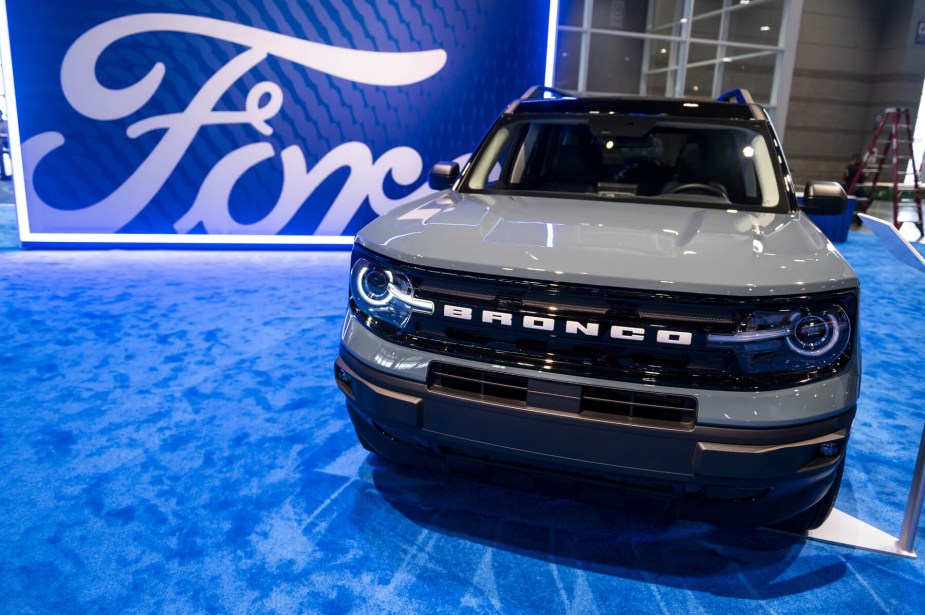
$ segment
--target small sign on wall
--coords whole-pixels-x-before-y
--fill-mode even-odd
[[[916,33],[915,44],[925,44],[925,20],[918,22]]]
[[[239,2],[203,2],[196,0],[44,0],[40,2],[0,0],[4,67],[12,66],[15,113],[14,144],[21,152],[17,194],[20,237],[24,244],[92,243],[225,244],[350,244],[354,233],[374,217],[402,203],[427,195],[426,173],[435,161],[466,158],[502,108],[531,85],[544,82],[549,5],[533,11],[505,0],[486,0],[474,4],[431,0],[314,0],[243,0]]]

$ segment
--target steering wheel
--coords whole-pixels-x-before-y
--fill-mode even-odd
[[[728,195],[724,187],[715,184],[695,183],[685,183],[687,184],[682,184],[668,191],[668,194],[672,194],[686,192],[699,192],[705,194],[718,196],[728,200]]]

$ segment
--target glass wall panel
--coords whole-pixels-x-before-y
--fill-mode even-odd
[[[691,38],[700,38],[714,40],[718,40],[720,33],[721,15],[713,16],[695,19],[691,23]]]
[[[693,0],[693,15],[695,16],[717,11],[723,8],[724,0]]]
[[[579,90],[579,76],[580,70],[582,33],[571,31],[558,31],[554,77],[554,87],[574,91]]]
[[[673,82],[676,71],[667,72],[652,74],[646,77],[645,83],[646,89],[645,93],[647,96],[660,97],[669,97],[672,93],[669,89],[669,81]]]
[[[669,96],[674,93],[668,89],[673,84],[676,77],[676,60],[679,43],[666,41],[652,40],[649,44],[648,65],[646,74],[643,78],[645,88],[640,93],[653,96],[664,97]]]
[[[652,6],[652,17],[653,31],[659,31],[660,34],[665,34],[661,30],[670,30],[671,24],[678,24],[680,19],[684,17],[683,12],[684,0],[650,0],[649,4]]]
[[[717,59],[717,46],[710,44],[690,43],[688,53],[687,64],[699,63],[701,62],[710,61],[715,62]]]
[[[654,96],[682,95],[709,97],[737,87],[748,88],[757,102],[773,107],[771,97],[776,91],[775,81],[784,53],[780,46],[782,21],[790,0],[757,0],[744,4],[736,0],[560,0],[559,30],[555,77],[555,86],[576,92],[643,93]],[[583,24],[584,14],[589,14],[591,24]],[[561,27],[576,28],[578,31],[565,31]],[[627,37],[624,32],[638,34]]]
[[[778,52],[758,52],[763,54],[757,56],[753,50],[730,48],[728,50],[732,61],[724,64],[724,70],[721,90],[726,91],[736,88],[747,88],[755,101],[770,102],[772,93]],[[750,55],[749,57],[736,57]]]
[[[702,97],[711,97],[715,70],[715,65],[687,68],[684,91],[685,96]]]
[[[645,32],[646,23],[647,3],[636,0],[594,0],[592,12],[592,27],[597,29],[622,30],[637,32]]]
[[[784,0],[772,0],[743,10],[731,11],[729,15],[729,21],[728,40],[736,42],[776,46],[779,39],[783,10]]]
[[[677,47],[678,43],[665,41],[652,40],[649,45],[648,68],[649,71],[666,68],[671,64],[677,52]]]
[[[598,92],[629,93],[638,93],[640,84],[643,52],[645,43],[642,39],[603,34],[592,34],[591,39],[586,90]]]
[[[583,25],[583,16],[585,0],[560,0],[558,12],[558,24],[562,25],[580,27]]]

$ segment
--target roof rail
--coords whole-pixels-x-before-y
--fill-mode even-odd
[[[562,90],[553,87],[537,85],[535,85],[526,90],[525,92],[520,98],[521,101],[528,100],[532,100],[542,98],[547,98],[546,94],[552,94],[551,98],[570,98],[574,96]]]
[[[729,102],[733,99],[740,104],[755,104],[748,90],[743,88],[736,88],[738,89],[731,90],[719,96],[716,100],[720,102]]]
[[[547,98],[575,98],[572,94],[556,88],[540,85],[534,85],[529,88],[516,100],[511,103],[503,112],[505,115],[513,113],[521,101],[536,100]],[[550,94],[553,96],[548,96]]]

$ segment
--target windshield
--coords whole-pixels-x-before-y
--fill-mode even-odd
[[[517,120],[507,123],[495,131],[474,161],[463,188],[468,191],[565,193],[605,199],[653,200],[678,204],[763,211],[777,208],[781,203],[780,186],[765,135],[752,128],[731,122],[719,123],[681,121],[671,118],[648,116],[592,116],[581,119],[548,118]]]

